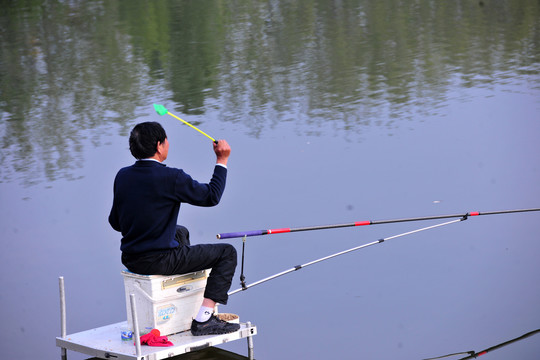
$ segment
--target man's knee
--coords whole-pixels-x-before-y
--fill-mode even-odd
[[[190,245],[189,232],[187,228],[181,225],[177,225],[176,228],[175,238],[179,243],[179,245],[185,245],[189,246]]]
[[[237,253],[236,249],[233,245],[229,244],[222,244],[223,248],[223,255],[229,262],[235,266],[237,265]]]

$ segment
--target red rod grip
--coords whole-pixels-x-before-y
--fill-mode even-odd
[[[286,233],[287,233],[291,231],[291,229],[289,228],[283,228],[279,229],[272,229],[268,230],[268,234]]]
[[[371,225],[371,221],[358,221],[360,222],[355,222],[354,225],[357,226]]]

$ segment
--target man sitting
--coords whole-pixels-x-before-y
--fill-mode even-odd
[[[213,175],[209,183],[199,183],[181,169],[167,167],[163,162],[168,156],[169,143],[164,128],[158,122],[144,122],[135,126],[131,132],[129,140],[129,146],[131,153],[137,160],[133,165],[120,169],[115,178],[113,203],[109,218],[109,222],[113,228],[122,234],[121,244],[122,262],[129,270],[135,273],[149,275],[170,275],[187,273],[212,268],[207,283],[201,307],[190,328],[193,335],[204,335],[229,333],[239,330],[239,324],[228,323],[217,318],[213,313],[216,303],[227,304],[229,290],[237,263],[236,249],[231,244],[208,244],[190,245],[188,229],[176,224],[181,203],[210,207],[218,204],[225,188],[227,172],[227,163],[231,149],[225,139],[212,144],[217,158]]]

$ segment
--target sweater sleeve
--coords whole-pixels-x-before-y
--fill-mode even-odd
[[[209,183],[200,183],[184,172],[180,170],[176,177],[175,190],[176,195],[181,203],[182,202],[197,206],[204,206],[208,207],[217,205],[219,203],[225,188],[226,183],[227,169],[222,166],[215,166],[213,175]]]

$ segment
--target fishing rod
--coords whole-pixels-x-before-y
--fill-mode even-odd
[[[460,355],[464,354],[468,354],[468,356],[458,359],[459,360],[468,360],[473,359],[486,354],[491,351],[496,350],[515,342],[519,341],[536,334],[540,333],[540,329],[535,330],[518,337],[504,342],[488,348],[479,352],[471,351],[455,353],[432,358],[424,359],[425,360],[431,360],[440,359],[452,356]]]
[[[158,104],[154,104],[154,108],[159,115],[161,116],[167,114],[175,118],[194,129],[210,139],[215,143],[219,143],[212,137],[196,127],[186,121],[171,113],[162,105]]]
[[[317,259],[302,265],[297,265],[289,269],[263,279],[250,284],[246,285],[244,281],[245,277],[243,273],[243,263],[242,265],[241,284],[242,288],[229,292],[228,296],[248,289],[252,287],[263,283],[287,274],[317,263],[351,252],[358,250],[393,239],[427,230],[463,221],[468,218],[464,216],[460,219],[454,220],[430,226],[410,231],[374,241],[366,244],[355,247]]]
[[[273,234],[315,230],[330,229],[349,227],[363,226],[381,224],[418,221],[451,218],[460,218],[472,216],[489,215],[515,213],[525,212],[540,211],[540,208],[532,208],[528,209],[507,210],[482,212],[474,211],[461,214],[443,215],[396,219],[384,220],[374,220],[360,221],[342,224],[316,226],[293,228],[284,228],[235,232],[216,234],[217,239],[237,238],[242,237],[266,235]]]

